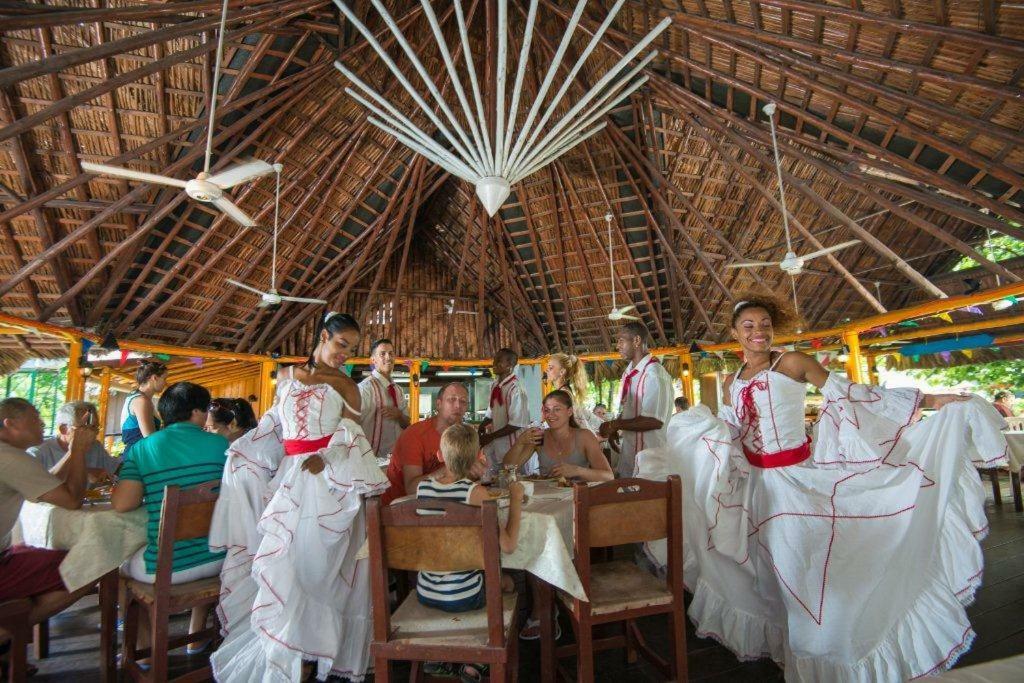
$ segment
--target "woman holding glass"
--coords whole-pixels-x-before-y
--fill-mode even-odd
[[[555,390],[546,395],[542,405],[542,416],[549,428],[543,429],[532,427],[525,429],[503,459],[503,465],[520,467],[531,460],[533,453],[537,453],[540,475],[599,482],[612,480],[615,476],[592,431],[580,427],[574,416],[572,397],[567,391]]]

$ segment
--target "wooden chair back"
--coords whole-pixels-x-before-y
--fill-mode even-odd
[[[591,558],[590,549],[667,539],[668,551],[667,577],[672,590],[682,596],[682,496],[681,481],[678,475],[672,475],[664,482],[635,478],[617,479],[593,486],[578,482],[574,487],[575,565],[585,592],[590,592]],[[577,601],[580,609],[589,611],[589,602]]]
[[[174,485],[165,487],[158,532],[158,556],[154,583],[158,596],[170,586],[173,563],[174,546],[176,542],[208,536],[220,484],[220,479],[205,482],[187,490],[182,490],[180,486]]]
[[[386,506],[382,505],[378,496],[367,500],[367,518],[374,624],[374,641],[386,643],[391,632],[390,621],[391,612],[388,597],[388,570],[448,572],[455,571],[483,570],[484,576],[489,642],[491,646],[502,647],[504,643],[497,508],[494,501],[487,501],[480,507],[455,502],[412,499]]]

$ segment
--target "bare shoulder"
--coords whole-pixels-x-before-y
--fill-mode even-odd
[[[736,376],[736,373],[728,373],[723,380],[722,385],[723,403],[726,405],[731,405],[730,394],[730,388]]]
[[[358,386],[351,378],[346,375],[340,373],[336,376],[333,376],[327,379],[329,383],[342,397],[350,408],[356,411],[361,410],[361,394]]]
[[[600,447],[600,443],[594,433],[588,429],[582,428],[578,428],[577,433],[581,442],[584,446],[591,445],[598,448]]]
[[[790,370],[800,373],[820,366],[817,360],[803,352],[802,351],[785,351],[777,362],[776,368]]]

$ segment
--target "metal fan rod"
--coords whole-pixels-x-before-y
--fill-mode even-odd
[[[462,7],[461,0],[454,0],[454,7],[457,25],[463,52],[463,57],[469,77],[479,124],[484,144],[484,159],[492,158],[492,150],[486,116],[484,110],[483,99],[469,42],[468,31]],[[485,168],[483,170],[489,173],[493,173],[497,170]]]
[[[211,163],[213,134],[216,112],[217,95],[219,84],[226,24],[226,17],[229,0],[223,0],[218,34],[218,42],[215,59],[215,69],[211,89],[208,126],[204,165],[204,172],[209,174]]]
[[[508,112],[508,123],[503,143],[500,168],[506,168],[508,159],[508,155],[512,142],[518,108],[529,55],[529,50],[532,43],[533,33],[538,4],[538,0],[531,0],[527,15],[523,40],[520,51],[518,67],[511,100]]]

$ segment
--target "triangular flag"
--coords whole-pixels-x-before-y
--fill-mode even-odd
[[[345,364],[344,368],[347,375],[351,376],[353,368],[353,364]]]
[[[972,305],[962,309],[972,314],[979,315],[984,315],[983,311],[977,306]]]
[[[905,327],[919,327],[918,323],[912,320],[902,321],[902,322],[898,323],[898,326]]]
[[[162,361],[169,361],[172,357],[168,354],[158,353],[159,354],[155,354],[156,358],[157,358]]]
[[[944,312],[937,315],[936,317],[940,318],[946,322],[951,323],[954,321],[948,312]]]
[[[128,360],[130,352],[129,350],[121,349],[120,354],[119,366],[124,366]]]
[[[189,360],[191,362],[196,366],[198,367],[202,367],[204,362],[202,358],[200,357],[190,357]]]
[[[967,349],[961,351],[968,359],[973,359],[973,350]]]
[[[85,339],[81,339],[82,352],[83,356],[88,354],[90,349],[94,344],[93,340]]]
[[[810,342],[812,348],[817,349],[822,347],[823,343],[821,339],[812,339]]]
[[[920,361],[920,356],[918,355],[914,355],[913,354],[912,359],[915,363]]]
[[[939,353],[940,358],[947,364],[951,363],[952,355],[952,351],[943,351]]]

